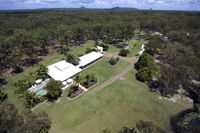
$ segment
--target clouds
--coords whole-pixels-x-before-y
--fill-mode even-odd
[[[14,9],[33,8],[49,8],[56,7],[60,8],[69,7],[79,7],[83,5],[87,7],[94,8],[107,8],[115,6],[128,7],[133,7],[147,9],[151,8],[156,9],[178,9],[187,10],[189,9],[193,10],[195,9],[200,10],[200,0],[0,0],[0,9]]]

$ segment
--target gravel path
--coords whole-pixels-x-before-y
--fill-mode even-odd
[[[134,64],[138,61],[138,58],[134,57],[131,58],[127,57],[122,57],[117,55],[119,54],[115,53],[104,53],[105,58],[106,57],[111,57],[109,58],[114,57],[119,57],[120,59],[128,62],[131,63],[131,64],[116,75],[104,82],[89,92],[91,93],[95,93],[108,86],[113,83],[117,80],[121,78],[122,77],[127,73],[133,68],[134,68]]]

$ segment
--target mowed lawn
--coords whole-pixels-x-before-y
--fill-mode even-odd
[[[93,86],[92,88],[93,88],[104,82],[115,75],[121,71],[129,65],[130,64],[126,62],[121,60],[118,62],[116,66],[111,66],[109,63],[110,58],[107,58],[105,57],[96,63],[92,65],[87,68],[82,72],[81,71],[81,76],[83,76],[83,77],[87,75],[87,74],[91,74],[94,73],[98,80],[98,83]]]
[[[90,40],[88,41],[84,44],[85,45],[75,46],[71,47],[69,53],[74,55],[81,56],[85,54],[87,48],[91,48],[94,47],[95,43],[94,41]]]
[[[158,100],[159,94],[149,92],[149,90],[146,84],[139,82],[134,78],[135,70],[132,70],[124,77],[107,87],[96,93],[90,93],[90,91],[86,93],[74,101],[69,101],[66,97],[66,93],[58,103],[49,103],[38,108],[35,112],[44,111],[48,113],[52,121],[52,127],[50,131],[52,133],[98,133],[105,129],[110,129],[114,133],[120,130],[123,126],[134,127],[137,120],[153,121],[157,125],[167,129],[169,128],[169,119],[171,116],[188,107],[186,100],[181,103],[173,103],[166,100]],[[108,73],[111,73],[105,68],[103,69]]]
[[[144,45],[145,41],[139,40],[131,40],[130,39],[129,44],[128,48],[129,46],[128,50],[131,52],[128,54],[128,57],[134,57],[137,53],[141,52],[140,51],[143,43]],[[116,47],[112,45],[108,45],[109,47],[108,51],[106,52],[111,53],[119,53],[121,49]]]
[[[134,56],[138,53],[140,52],[142,45],[142,43],[143,45],[145,41],[137,40],[130,40],[129,43],[129,47],[130,53],[128,55],[129,57],[133,57]]]

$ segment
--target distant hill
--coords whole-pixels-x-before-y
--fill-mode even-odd
[[[109,10],[139,10],[137,8],[125,7],[114,7]]]

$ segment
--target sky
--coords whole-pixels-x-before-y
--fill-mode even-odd
[[[28,9],[47,8],[77,8],[83,6],[87,7],[88,8],[102,8],[121,7],[132,7],[140,9],[145,9],[164,10],[199,10],[200,12],[200,0],[0,0],[0,10],[20,9]]]

